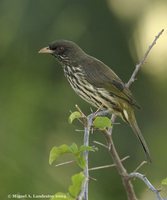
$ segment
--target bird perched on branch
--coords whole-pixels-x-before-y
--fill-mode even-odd
[[[138,126],[135,116],[134,112],[134,108],[141,108],[137,103],[133,97],[131,92],[125,85],[121,79],[107,66],[99,60],[91,56],[86,53],[77,45],[74,42],[65,40],[59,40],[53,42],[47,47],[41,49],[38,53],[47,53],[53,55],[62,65],[64,72],[65,76],[73,89],[79,96],[92,105],[97,108],[108,109],[112,113],[122,118],[126,122],[130,125],[141,144],[147,157],[148,161],[151,161],[149,150],[147,145]]]

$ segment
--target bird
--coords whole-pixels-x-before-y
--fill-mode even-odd
[[[136,119],[135,114],[135,108],[139,109],[140,107],[134,98],[131,92],[124,82],[119,78],[113,70],[101,61],[94,57],[89,55],[83,50],[75,43],[71,41],[62,39],[51,42],[47,47],[40,49],[38,53],[45,53],[50,54],[55,57],[62,66],[64,74],[72,88],[80,97],[93,106],[97,108],[103,109],[107,109],[111,113],[122,118],[122,120],[128,123],[139,140],[142,146],[146,156],[148,162],[151,162],[151,158],[148,146],[141,132]]]

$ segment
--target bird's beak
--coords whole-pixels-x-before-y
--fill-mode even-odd
[[[51,50],[49,47],[45,47],[41,49],[37,52],[40,53],[47,53],[51,54],[55,51]]]

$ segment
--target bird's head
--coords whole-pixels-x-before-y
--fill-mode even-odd
[[[75,60],[79,58],[84,53],[82,49],[77,45],[74,42],[65,40],[58,40],[53,42],[46,47],[41,49],[39,52],[40,53],[46,53],[50,54],[54,56],[60,61],[64,62],[72,60]]]

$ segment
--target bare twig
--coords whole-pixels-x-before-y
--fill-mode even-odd
[[[113,113],[111,117],[112,127],[108,129],[108,134],[112,135],[113,129],[113,124],[115,124],[116,119],[116,115],[114,114]]]
[[[68,161],[55,165],[55,167],[58,167],[63,165],[70,164],[76,162],[73,160],[69,161]]]
[[[144,165],[147,164],[147,161],[143,161],[141,164],[140,162],[140,165],[133,171],[136,172]]]
[[[146,176],[142,174],[137,172],[134,172],[129,174],[129,178],[138,178],[142,180],[153,193],[155,193],[155,194],[157,198],[157,200],[164,200],[161,196],[159,192],[160,191],[156,189],[150,182],[146,177]]]
[[[97,144],[107,149],[108,149],[108,146],[102,143],[97,141],[93,141],[93,143]]]
[[[101,166],[97,167],[89,168],[89,171],[93,171],[96,170],[109,168],[117,166],[115,164],[111,164],[109,165]],[[124,157],[122,160],[121,158],[121,162],[122,162],[128,159],[130,157],[128,156]]]
[[[82,111],[77,104],[75,106],[77,110],[81,113],[83,117],[86,117],[84,113]]]
[[[89,176],[89,180],[97,181],[97,179]]]
[[[75,129],[76,132],[84,132],[84,130],[82,129]]]
[[[111,165],[106,165],[97,167],[89,168],[89,171],[93,171],[101,169],[112,168],[110,167],[115,167],[115,164],[109,164]]]
[[[136,77],[141,67],[145,62],[145,61],[147,58],[151,50],[156,43],[157,41],[164,31],[164,29],[162,29],[155,38],[151,44],[148,48],[148,49],[141,60],[136,66],[134,71],[133,72],[131,77],[126,85],[126,86],[128,89],[131,85],[136,79]]]

